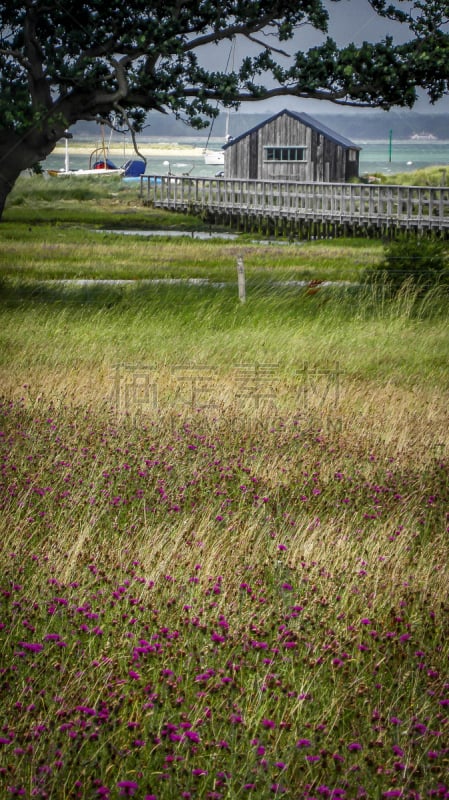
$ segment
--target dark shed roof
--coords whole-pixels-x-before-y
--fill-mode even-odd
[[[346,148],[361,150],[362,148],[343,136],[332,130],[307,114],[284,109],[271,117],[263,121],[257,125],[223,145],[222,149],[226,149],[240,141],[248,135],[258,130],[279,117],[285,114],[295,119],[301,123],[313,129],[327,138],[340,145]]]

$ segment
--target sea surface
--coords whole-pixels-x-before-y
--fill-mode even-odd
[[[392,141],[390,154],[390,141],[355,141],[362,149],[360,153],[360,175],[369,174],[376,172],[386,175],[401,172],[413,171],[432,166],[449,166],[449,140],[438,140],[404,140]]]
[[[374,173],[389,174],[411,171],[431,166],[449,166],[449,140],[399,140],[390,142],[389,140],[361,141],[354,139],[354,143],[361,147],[359,172],[361,176]],[[173,154],[162,153],[147,158],[147,174],[165,175],[169,172],[176,175],[213,176],[223,168],[218,165],[205,165],[202,150],[206,143],[200,138],[182,138],[171,140],[167,138],[164,142],[173,150]],[[42,165],[44,169],[64,169],[64,154],[51,154]],[[69,153],[69,164],[71,169],[87,168],[89,164],[89,156]],[[127,159],[135,157],[129,147],[121,155],[113,158],[115,164],[120,167]],[[185,156],[176,151],[176,145],[194,147],[198,148],[198,154]],[[154,137],[141,140],[142,147],[161,144],[161,140]],[[207,148],[220,150],[221,142],[211,140]]]

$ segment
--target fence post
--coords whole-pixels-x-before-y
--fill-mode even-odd
[[[239,256],[237,259],[237,265],[238,287],[239,299],[242,303],[246,303],[246,295],[245,276],[243,256]]]

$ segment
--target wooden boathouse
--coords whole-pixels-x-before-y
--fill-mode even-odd
[[[231,140],[223,146],[224,156],[224,177],[228,179],[263,180],[275,181],[282,180],[301,182],[309,181],[320,182],[345,182],[358,178],[360,147],[305,113],[298,113],[284,109],[246,132]]]
[[[303,237],[336,236],[340,235],[389,236],[400,230],[448,236],[449,230],[449,186],[436,187],[383,185],[359,182],[359,147],[307,115],[284,110],[224,145],[224,176],[211,178],[144,175],[141,179],[141,198],[146,204],[199,215],[213,223],[225,224],[241,230]]]

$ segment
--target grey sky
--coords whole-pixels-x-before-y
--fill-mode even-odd
[[[326,6],[329,12],[329,35],[342,45],[352,42],[377,41],[391,34],[398,42],[407,40],[409,33],[406,27],[382,18],[373,11],[367,0],[341,0],[337,2],[326,0]],[[314,113],[344,112],[346,108],[327,102],[282,97],[265,102],[242,104],[241,110],[257,112],[274,112],[283,108],[287,105],[293,110]],[[294,41],[288,45],[290,50],[306,49],[320,43],[324,37],[309,26],[304,26],[297,34]],[[437,112],[441,113],[449,111],[449,98],[445,98],[432,106],[423,92],[413,110],[423,112]],[[230,52],[226,44],[220,44],[220,57],[215,60],[216,67],[223,57],[223,64],[219,64],[223,69]],[[242,42],[236,49],[236,64],[240,55],[247,54],[249,50],[248,42]],[[348,112],[361,114],[367,113],[367,109],[356,109],[348,106]],[[406,10],[408,4],[402,3],[401,8]],[[405,109],[399,113],[407,113]],[[371,108],[368,113],[373,113]],[[215,52],[215,58],[219,53]]]

